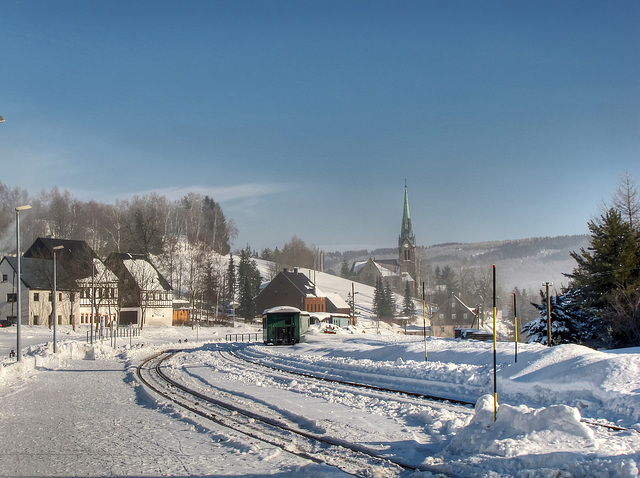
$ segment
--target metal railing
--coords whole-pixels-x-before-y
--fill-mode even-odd
[[[141,329],[138,327],[129,326],[125,327],[97,327],[94,331],[93,341],[101,341],[106,339],[110,340],[112,346],[115,347],[117,343],[117,338],[128,338],[131,346],[133,337],[134,338],[140,337],[141,333]],[[91,342],[91,336],[90,331],[87,331],[87,342]]]
[[[246,342],[244,341],[250,342],[254,341],[256,342],[260,341],[261,343],[263,340],[262,336],[263,336],[262,332],[258,333],[246,333],[226,334],[225,338],[227,342]]]

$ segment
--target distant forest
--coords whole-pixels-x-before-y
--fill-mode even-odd
[[[114,205],[92,201],[84,202],[72,196],[70,192],[56,188],[32,196],[22,189],[8,187],[0,182],[0,249],[6,253],[15,253],[15,215],[14,210],[16,206],[30,204],[33,208],[20,214],[21,243],[28,245],[36,238],[48,236],[86,241],[101,258],[114,251],[158,255],[168,250],[181,238],[192,244],[223,254],[230,253],[230,241],[238,234],[234,224],[226,218],[219,204],[213,199],[204,195],[191,193],[178,200],[172,201],[161,195],[153,193],[124,200],[116,200]]]

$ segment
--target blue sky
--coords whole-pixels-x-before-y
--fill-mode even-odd
[[[177,199],[191,190],[211,195],[240,230],[233,247],[280,247],[294,235],[327,251],[349,248],[395,247],[400,230],[404,188],[407,181],[414,230],[419,245],[587,233],[587,224],[627,172],[640,183],[640,2],[634,1],[316,1],[0,1],[0,113],[7,121],[0,126],[1,182],[36,192],[58,186],[81,199],[107,202],[153,191]]]

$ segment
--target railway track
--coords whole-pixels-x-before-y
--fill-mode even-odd
[[[417,470],[439,472],[431,467],[407,463],[393,456],[386,456],[381,452],[366,446],[328,435],[307,430],[301,425],[278,413],[258,401],[239,400],[238,396],[214,387],[204,393],[173,378],[165,371],[165,362],[176,355],[180,350],[168,350],[149,357],[137,367],[137,377],[150,390],[180,407],[188,410],[202,418],[250,437],[277,447],[289,453],[317,463],[325,463],[355,476],[371,476],[373,470],[385,470],[386,476],[401,476],[407,472]]]
[[[272,370],[280,372],[316,380],[339,384],[362,389],[378,391],[430,400],[440,402],[446,402],[459,405],[475,407],[475,402],[468,401],[421,393],[415,392],[398,390],[384,387],[361,383],[315,375],[313,374],[288,370],[269,365],[238,355],[231,351],[222,352],[218,352],[225,357],[225,354],[246,362]]]
[[[447,410],[459,417],[473,412],[468,402],[420,394],[314,375],[308,371],[302,372],[281,369],[273,364],[262,364],[259,357],[246,358],[233,347],[224,347],[221,351],[217,345],[202,351],[210,360],[201,357],[194,361],[183,354],[168,362],[178,351],[168,350],[149,358],[138,367],[138,377],[143,384],[159,395],[205,419],[243,435],[279,448],[286,452],[317,463],[324,463],[356,476],[371,476],[384,470],[383,476],[405,476],[416,470],[427,471],[444,476],[441,470],[446,469],[447,476],[455,476],[451,467],[443,463],[422,464],[425,454],[419,455],[404,452],[368,438],[361,429],[354,435],[349,427],[348,439],[336,438],[345,435],[345,421],[328,420],[316,427],[312,412],[307,418],[307,412],[297,415],[278,403],[263,399],[260,389],[256,394],[255,387],[263,387],[267,396],[272,387],[286,388],[296,381],[303,391],[297,390],[297,402],[302,401],[309,390],[314,389],[315,399],[342,394],[400,404]],[[595,429],[600,439],[614,438],[639,431],[589,419],[583,419],[583,423]],[[390,435],[387,443],[406,443],[405,438]],[[235,389],[214,381],[244,383]],[[211,368],[220,368],[218,378],[212,381],[210,373]],[[410,463],[415,456],[417,464]],[[415,437],[419,443],[426,443]]]
[[[322,376],[280,368],[275,366],[266,364],[254,359],[239,355],[231,351],[223,352],[219,351],[220,354],[234,357],[235,359],[244,361],[257,366],[287,374],[328,382],[340,384],[367,390],[374,390],[434,401],[441,402],[446,402],[459,405],[475,407],[475,402],[449,398],[437,395],[433,395],[399,390],[383,387]],[[640,434],[640,430],[620,426],[601,422],[594,419],[586,418],[581,418],[582,423],[595,429],[602,428],[616,432],[622,431]]]

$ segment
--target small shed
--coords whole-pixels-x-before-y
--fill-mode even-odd
[[[325,321],[339,327],[348,327],[350,324],[350,316],[346,314],[331,314],[329,318]]]

